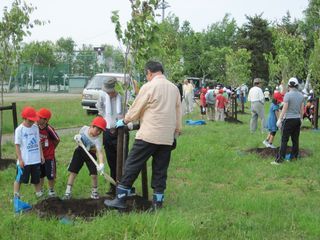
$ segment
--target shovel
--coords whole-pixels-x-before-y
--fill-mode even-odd
[[[77,142],[77,143],[85,152],[89,157],[90,159],[95,165],[97,167],[99,166],[97,162],[92,155],[91,155],[82,142],[82,141]],[[116,183],[113,178],[104,172],[101,172],[101,173],[107,181],[114,185],[115,187],[116,185]]]

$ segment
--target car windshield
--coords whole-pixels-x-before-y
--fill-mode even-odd
[[[114,78],[114,76],[106,76],[99,75],[95,76],[91,79],[86,87],[88,89],[102,89],[103,83],[110,79],[110,78]],[[122,82],[124,82],[123,77],[116,77],[117,81]]]

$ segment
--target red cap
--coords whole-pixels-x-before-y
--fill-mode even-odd
[[[94,126],[95,126],[103,130],[104,131],[106,130],[106,126],[107,124],[106,120],[102,117],[98,116],[99,117],[95,117],[92,122],[91,125]]]
[[[201,91],[204,95],[205,94],[207,93],[207,89],[206,88],[202,88]]]
[[[279,103],[283,102],[283,96],[280,92],[276,91],[278,92],[274,92],[273,98]]]
[[[49,110],[45,108],[41,108],[37,113],[38,117],[46,119],[50,120],[49,119],[51,118],[51,114],[50,110]]]
[[[24,108],[21,113],[22,118],[27,119],[31,121],[38,121],[39,119],[37,115],[37,113],[35,109],[31,107],[28,106]]]
[[[219,91],[220,94],[224,93],[224,91],[225,90],[221,89]]]

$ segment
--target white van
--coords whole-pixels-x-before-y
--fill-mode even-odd
[[[83,90],[81,106],[87,111],[88,115],[89,114],[98,112],[96,106],[95,106],[99,97],[99,90],[101,90],[103,86],[104,82],[113,77],[115,77],[119,82],[124,83],[124,74],[122,73],[99,73],[94,76],[88,83],[84,90]],[[127,83],[130,83],[130,79],[128,75],[127,74],[126,79]]]

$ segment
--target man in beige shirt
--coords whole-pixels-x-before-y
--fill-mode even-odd
[[[132,186],[139,174],[146,161],[152,156],[152,175],[151,186],[153,189],[153,209],[161,208],[164,197],[164,191],[166,187],[167,171],[169,166],[171,151],[175,143],[175,138],[180,134],[181,128],[181,107],[180,94],[178,88],[163,75],[164,71],[160,62],[149,61],[145,67],[148,82],[141,87],[140,91],[125,117],[117,122],[117,127],[121,127],[130,122],[140,120],[140,128],[136,134],[135,141],[126,161],[123,175],[116,190],[116,198],[113,200],[105,200],[105,206],[122,209],[126,207],[125,199],[130,193]]]

